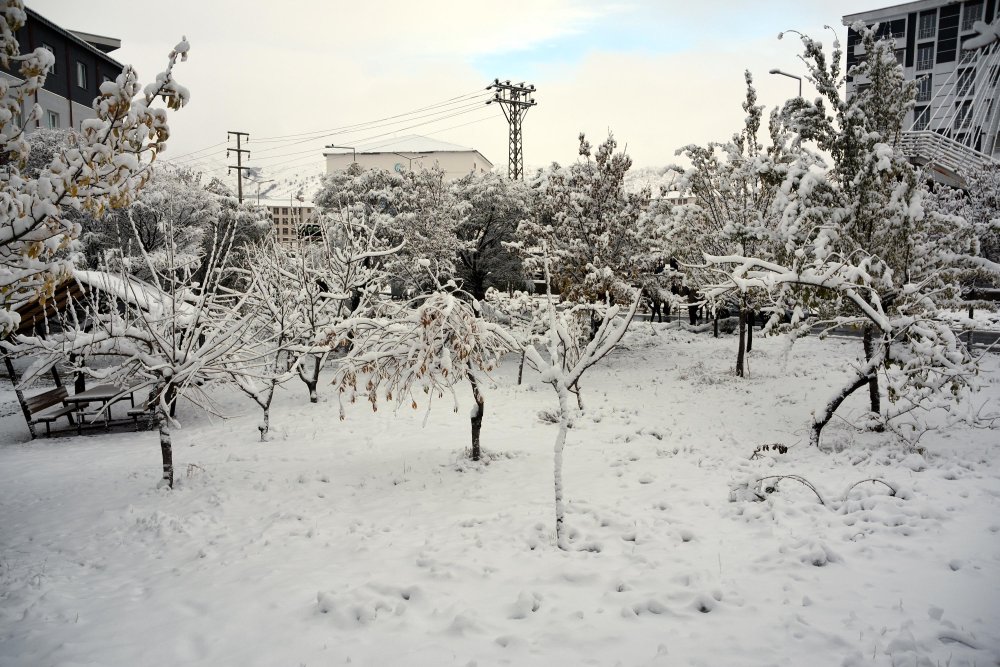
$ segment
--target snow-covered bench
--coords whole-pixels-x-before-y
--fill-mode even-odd
[[[30,416],[30,424],[44,423],[46,428],[46,436],[51,436],[51,423],[64,416],[69,420],[70,425],[74,425],[73,413],[77,408],[72,405],[66,405],[64,401],[68,395],[67,390],[63,385],[29,398],[25,402],[25,406]]]

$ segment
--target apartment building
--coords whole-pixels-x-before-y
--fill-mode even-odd
[[[295,199],[285,200],[265,199],[261,198],[258,205],[267,209],[274,224],[275,239],[282,243],[295,244],[301,239],[313,236],[316,232],[316,227],[314,223],[315,213],[315,208],[312,202]]]
[[[981,30],[1000,20],[1000,2],[996,0],[921,0],[845,16],[842,21],[849,27],[846,60],[848,70],[865,58],[859,34],[851,26],[860,21],[870,27],[876,24],[878,36],[894,40],[897,59],[902,66],[906,78],[918,82],[919,88],[915,107],[909,113],[904,126],[903,147],[915,162],[929,165],[936,178],[953,185],[963,185],[963,174],[971,173],[991,159],[1000,161],[1000,142],[998,138],[999,111],[997,101],[998,77],[1000,73],[1000,44],[984,39]],[[862,77],[848,77],[848,96],[863,90],[869,83]]]
[[[33,99],[25,100],[21,113],[23,119],[36,103],[42,108],[42,115],[25,129],[29,132],[39,127],[80,129],[83,120],[96,117],[91,105],[99,93],[100,84],[108,80],[113,80],[121,73],[122,65],[107,54],[121,47],[121,40],[62,28],[31,9],[26,8],[27,22],[15,35],[22,53],[30,52],[40,47],[50,50],[55,57],[55,65],[49,72],[43,87]],[[12,70],[0,69],[0,75],[12,82],[21,82],[15,63]]]

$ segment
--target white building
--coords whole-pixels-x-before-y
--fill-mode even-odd
[[[963,175],[973,173],[991,159],[1000,160],[998,81],[1000,74],[1000,42],[979,34],[982,28],[988,33],[1000,26],[1000,2],[996,0],[920,0],[845,16],[842,21],[849,27],[859,21],[869,26],[878,24],[878,35],[894,39],[897,59],[903,67],[905,78],[920,82],[915,108],[909,112],[904,128],[903,146],[914,162],[928,164],[938,179],[953,185],[963,185]],[[846,60],[848,69],[865,58],[859,33],[849,28]],[[848,96],[866,88],[867,80],[848,77]]]
[[[453,180],[471,173],[488,173],[494,165],[475,149],[417,135],[409,135],[362,145],[329,147],[325,152],[327,174],[345,170],[355,161],[364,169],[378,169],[400,172],[432,168],[436,166],[444,171],[446,180]]]
[[[267,209],[274,224],[275,239],[282,243],[296,244],[300,239],[312,236],[316,230],[313,224],[315,213],[315,208],[312,202],[295,199],[266,199],[262,198],[258,200],[258,205]]]

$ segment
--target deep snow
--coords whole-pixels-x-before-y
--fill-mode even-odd
[[[472,392],[462,386],[457,414],[447,399],[436,402],[424,428],[424,410],[393,412],[358,404],[341,423],[332,389],[321,384],[321,403],[312,406],[297,379],[280,391],[272,415],[273,441],[257,443],[259,414],[252,402],[220,389],[219,398],[237,417],[221,422],[182,408],[183,429],[175,432],[176,490],[158,490],[159,454],[155,433],[119,433],[27,441],[27,432],[7,390],[0,426],[0,665],[573,665],[996,665],[1000,659],[1000,471],[997,431],[956,428],[926,433],[917,451],[886,434],[859,432],[847,423],[864,408],[862,395],[852,398],[824,435],[831,454],[807,448],[808,415],[846,375],[843,365],[860,351],[860,340],[804,339],[785,357],[781,339],[756,339],[747,380],[731,376],[736,341],[636,322],[621,349],[583,378],[586,412],[569,432],[564,475],[573,552],[554,548],[551,449],[558,428],[543,417],[557,402],[549,386],[514,386],[514,359],[497,374],[498,387],[488,391],[482,443],[494,460],[476,465],[464,460]],[[786,481],[765,502],[729,501],[733,482],[776,473],[799,473],[833,500],[853,481],[880,476],[901,489],[895,498],[873,483],[856,487],[842,506],[823,507],[806,488]],[[997,356],[986,361],[987,390],[976,399],[1000,406]],[[756,446],[773,442],[793,446],[788,452],[749,459]]]

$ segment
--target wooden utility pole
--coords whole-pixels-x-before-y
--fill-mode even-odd
[[[242,166],[242,154],[246,152],[248,160],[250,151],[241,147],[241,141],[242,137],[246,137],[249,142],[249,134],[245,132],[233,131],[227,132],[227,141],[230,135],[235,135],[237,144],[235,149],[227,148],[227,160],[231,152],[235,152],[237,156],[237,165],[229,165],[229,174],[233,169],[237,169],[238,185],[238,200],[242,205],[243,199],[243,171],[249,171],[249,167]]]

